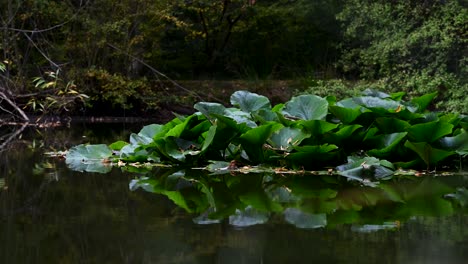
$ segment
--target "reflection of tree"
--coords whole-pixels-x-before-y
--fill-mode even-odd
[[[20,135],[27,126],[26,122],[25,124],[22,124],[19,128],[15,127],[15,129],[11,132],[4,134],[0,136],[0,153],[5,151],[8,150],[8,145],[15,139]]]

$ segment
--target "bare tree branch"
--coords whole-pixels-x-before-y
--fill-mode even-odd
[[[10,100],[6,94],[0,91],[0,98],[4,100],[15,110],[20,114],[24,121],[29,121],[29,119],[28,117],[21,108],[18,107],[14,102]]]

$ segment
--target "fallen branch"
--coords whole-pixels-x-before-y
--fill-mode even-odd
[[[29,121],[29,119],[28,117],[21,108],[16,105],[12,100],[10,100],[6,94],[0,91],[0,100],[4,100],[15,110],[16,110],[23,119],[25,121]]]

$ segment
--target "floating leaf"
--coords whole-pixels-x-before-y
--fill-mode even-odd
[[[112,155],[112,151],[107,145],[102,144],[98,145],[79,145],[74,147],[70,149],[66,155],[66,163],[72,170],[81,171],[93,172],[106,173],[110,171],[111,167],[108,163]]]
[[[290,101],[286,103],[285,107],[283,110],[283,114],[292,117],[305,120],[323,120],[326,116],[328,112],[328,101],[325,99],[318,96],[312,95],[300,95],[302,96],[293,97]]]
[[[257,111],[261,109],[271,109],[271,105],[269,100],[267,97],[246,91],[236,91],[236,92],[232,94],[230,100],[232,105],[237,106],[243,111],[249,113]]]

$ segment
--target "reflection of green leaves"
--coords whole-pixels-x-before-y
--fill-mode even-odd
[[[338,166],[337,169],[339,174],[348,178],[361,181],[367,179],[381,179],[390,176],[394,173],[392,164],[387,161],[383,160],[379,160],[375,158],[371,157],[360,158],[358,157],[348,157],[348,163],[343,165]]]

